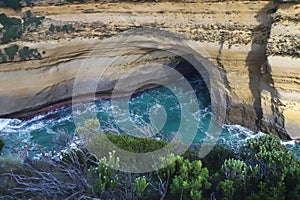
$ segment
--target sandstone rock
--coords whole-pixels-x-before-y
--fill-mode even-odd
[[[133,4],[124,2],[118,3],[77,4],[64,6],[44,6],[48,2],[43,0],[34,2],[42,6],[31,8],[32,12],[41,15],[46,16],[47,20],[36,30],[36,34],[26,33],[16,43],[36,48],[41,52],[45,52],[43,60],[11,63],[0,65],[0,92],[1,104],[0,115],[7,115],[44,106],[49,104],[71,98],[74,79],[83,59],[89,58],[91,52],[98,44],[109,41],[100,51],[103,61],[100,66],[105,67],[111,59],[121,55],[126,52],[126,48],[120,49],[114,48],[119,34],[125,31],[143,27],[153,28],[167,31],[168,38],[172,41],[173,34],[179,34],[182,39],[192,46],[203,46],[196,51],[213,63],[213,70],[220,72],[223,84],[219,87],[226,93],[227,103],[227,112],[226,123],[239,124],[255,131],[261,130],[277,134],[284,138],[298,138],[299,124],[299,68],[299,26],[297,14],[300,10],[293,5],[286,4],[279,6],[278,11],[271,16],[270,11],[275,9],[275,5],[269,1],[198,1],[194,3],[175,3],[169,2]],[[144,64],[156,62],[165,64],[172,63],[176,56],[152,51],[152,56],[130,64],[126,63],[120,63],[109,70],[101,80],[101,85],[97,88],[97,92],[110,92],[118,78],[129,69],[138,69],[139,64]],[[49,27],[51,23],[58,24],[71,24],[76,30],[66,33],[49,33]],[[142,55],[150,53],[144,50],[124,55],[129,62]],[[159,70],[155,68],[148,72],[155,74],[157,78],[166,81],[166,76],[159,76]],[[85,83],[92,84],[95,78],[92,70]],[[0,10],[10,15],[17,16],[13,11]],[[137,79],[146,83],[148,80],[142,80],[141,75],[137,75]],[[274,20],[274,16],[282,15],[281,19]],[[178,35],[173,37],[178,40]]]

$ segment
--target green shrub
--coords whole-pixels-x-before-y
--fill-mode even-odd
[[[40,53],[39,53],[37,49],[30,49],[30,48],[26,46],[24,47],[21,49],[20,49],[18,53],[21,61],[24,61],[32,59],[41,59],[42,57]]]
[[[32,0],[25,0],[26,6],[32,6]]]
[[[103,192],[105,191],[109,191],[113,190],[117,188],[119,184],[119,179],[117,171],[113,169],[119,168],[119,158],[116,157],[114,152],[109,155],[108,159],[105,157],[101,159],[100,160],[97,167],[94,167],[88,170],[88,176],[90,181],[92,193],[97,196],[101,197]]]
[[[0,31],[3,35],[2,39],[1,37],[2,43],[8,43],[13,40],[18,39],[22,36],[22,31],[33,30],[34,30],[41,24],[45,17],[38,17],[32,16],[32,15],[31,11],[26,11],[23,17],[22,17],[24,21],[23,25],[21,19],[8,17],[4,14],[0,14],[0,22],[3,26],[0,30]]]
[[[247,144],[247,147],[255,153],[257,153],[263,151],[270,151],[268,152],[275,151],[285,151],[286,153],[287,149],[283,146],[281,145],[280,140],[278,137],[271,135],[265,135],[258,138],[251,139]]]
[[[292,199],[296,197],[294,196],[296,189],[300,184],[300,177],[299,179],[300,171],[297,170],[300,166],[294,154],[287,150],[284,146],[280,144],[280,140],[276,137],[271,135],[266,135],[256,139],[249,141],[248,145],[251,150],[254,151],[254,156],[257,163],[260,168],[260,176],[262,177],[258,186],[258,194],[250,196],[254,199],[264,198],[285,199],[288,197]]]
[[[55,27],[52,23],[49,28],[49,32],[53,33],[55,31]]]
[[[143,197],[143,193],[144,193],[149,184],[148,182],[147,184],[147,181],[145,177],[137,177],[134,181],[132,185],[133,189],[134,196],[138,197],[136,198],[141,198]]]
[[[11,45],[4,49],[5,53],[4,55],[0,49],[0,63],[4,63],[8,62],[7,57],[9,60],[10,61],[14,61],[15,56],[18,55],[21,61],[23,61],[35,59],[41,59],[42,57],[38,50],[36,49],[30,49],[30,48],[26,46],[21,48],[17,45]]]
[[[125,135],[121,135],[107,134],[107,136],[111,142],[120,148],[121,148],[128,151],[136,153],[143,153],[152,152],[159,149],[163,148],[166,144],[167,146],[167,142],[163,141],[158,141],[153,139],[141,138],[132,137]]]
[[[300,196],[300,162],[298,159],[298,162],[291,165],[283,170],[285,175],[285,183],[287,194],[287,199],[293,199]]]
[[[14,18],[10,18],[8,17],[4,14],[0,14],[0,22],[3,26],[4,27],[0,29],[0,32],[3,33],[2,41],[3,43],[7,43],[13,40],[20,38],[22,34],[22,24],[20,19]]]
[[[185,159],[182,157],[178,157],[175,162],[176,168],[176,170],[173,178],[170,185],[170,189],[172,194],[175,194],[180,195],[185,199],[191,199],[198,200],[203,198],[203,191],[208,190],[211,186],[210,182],[209,181],[209,172],[207,168],[203,168],[202,165],[201,161],[194,161],[190,162],[189,160]]]
[[[15,10],[17,10],[21,9],[20,0],[1,0],[0,2],[3,2],[4,6],[12,8]]]
[[[225,160],[232,158],[236,158],[236,156],[234,152],[230,150],[225,147],[217,145],[215,145],[211,151],[210,150],[209,154],[202,159],[201,160],[204,166],[208,168],[212,174],[218,171],[221,167]]]
[[[265,135],[261,137],[252,139],[246,144],[250,151],[249,153],[244,155],[244,158],[248,165],[243,161],[225,161],[222,167],[224,177],[226,178],[219,183],[219,188],[221,188],[223,195],[228,199],[243,199],[247,197],[249,199],[295,199],[300,182],[300,170],[298,170],[300,166],[295,156],[282,145],[278,137],[271,135]],[[231,182],[234,188],[230,188]]]
[[[42,22],[45,18],[44,16],[40,17],[37,17],[33,16],[31,11],[29,10],[27,11],[26,11],[23,17],[22,17],[24,21],[23,25],[23,29],[26,30],[35,30],[38,26],[42,24]]]
[[[16,56],[19,49],[19,46],[17,45],[11,45],[13,46],[8,46],[10,47],[5,48],[5,52],[8,57],[10,61],[13,61],[15,56],[15,54]]]
[[[264,168],[264,176],[266,176],[276,173],[274,172],[282,173],[282,170],[286,167],[288,167],[297,163],[297,160],[294,154],[293,154],[282,145],[281,146],[280,140],[278,137],[271,135],[266,135],[259,138],[256,138],[249,141],[247,145],[248,147],[252,152],[249,157],[255,160],[256,160],[257,164]]]
[[[244,184],[247,173],[247,166],[245,162],[240,160],[230,159],[227,160],[226,159],[221,168],[226,178],[229,179],[235,180],[239,182],[240,184]]]
[[[114,152],[110,152],[108,157],[104,157],[100,159],[97,166],[91,167],[88,171],[87,175],[87,179],[89,184],[89,188],[88,191],[91,196],[102,199],[118,199],[126,197],[126,199],[143,199],[145,190],[149,186],[147,179],[139,174],[134,174],[118,171],[120,164],[119,159]]]
[[[218,190],[219,189],[223,192],[222,197],[222,199],[227,200],[232,200],[234,199],[234,195],[236,191],[236,183],[233,181],[228,179],[224,179],[226,180],[220,182],[218,186]]]
[[[56,26],[52,24],[51,24],[49,28],[49,32],[53,33],[56,32],[63,32],[67,33],[75,31],[75,28],[71,25],[66,24],[62,26]]]
[[[219,183],[217,187],[221,190],[222,194],[222,198],[227,199],[238,199],[243,198],[246,194],[246,186],[248,179],[248,168],[247,164],[243,161],[234,159],[227,159],[223,164],[220,171],[221,178],[225,178],[224,180]]]
[[[156,150],[160,149],[168,144],[166,141],[159,141],[154,139],[144,138],[133,137],[126,135],[107,134],[103,136],[106,137],[116,146],[127,151],[135,153],[143,153],[152,152]],[[90,119],[86,121],[82,127],[77,128],[77,132],[83,141],[84,143],[88,143],[91,139],[91,143],[94,141],[100,140],[102,134],[99,128],[100,128],[100,124],[98,120],[92,119]]]

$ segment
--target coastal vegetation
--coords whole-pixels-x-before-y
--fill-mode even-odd
[[[43,23],[41,22],[46,18],[43,16],[34,16],[30,10],[29,10],[25,12],[22,17],[23,21],[23,30],[26,31],[30,31],[34,30],[39,26]]]
[[[83,198],[118,199],[207,199],[211,198],[222,199],[296,199],[300,194],[300,161],[280,143],[280,139],[272,135],[263,135],[249,140],[238,153],[221,146],[215,146],[211,152],[203,159],[197,158],[197,148],[190,148],[182,157],[171,154],[167,157],[160,158],[162,162],[174,161],[166,167],[160,168],[152,172],[136,174],[117,170],[121,164],[117,151],[110,152],[105,156],[98,158],[84,146],[68,149],[60,153],[59,160],[43,156],[39,159],[15,157],[20,159],[12,159],[12,156],[1,157],[0,161],[1,183],[1,196],[9,198],[30,198],[34,199],[49,198],[63,199],[68,198],[74,199]],[[165,146],[168,142],[151,139],[137,138],[123,135],[107,134],[108,138],[116,145],[121,148],[133,152],[150,152]],[[102,134],[97,128],[98,122],[91,120],[77,130],[78,134],[99,132],[99,138]]]
[[[72,25],[68,25],[66,24],[61,26],[57,25],[55,25],[51,24],[49,28],[49,32],[51,33],[58,32],[65,32],[67,33],[75,31],[75,29]]]
[[[5,63],[15,61],[15,60],[20,61],[25,61],[30,60],[41,59],[42,57],[41,53],[35,48],[33,48],[33,49],[27,46],[25,46],[11,45],[7,47],[5,47],[3,53],[1,49],[0,50],[0,63]]]
[[[1,0],[0,3],[3,3],[1,4],[5,7],[13,8],[11,9],[17,10],[21,9],[21,7],[20,0]]]
[[[22,33],[22,23],[20,19],[12,17],[9,17],[4,14],[0,14],[0,23],[2,26],[2,28],[0,28],[0,33],[2,33],[2,37],[1,39],[2,43],[7,43],[13,40],[18,39],[21,37]]]
[[[37,30],[35,29],[42,24],[42,21],[46,18],[42,16],[40,17],[34,16],[31,11],[26,11],[22,16],[23,21],[20,19],[12,17],[8,17],[8,16],[4,14],[0,14],[0,23],[2,26],[2,28],[0,28],[0,35],[2,35],[1,39],[2,43],[6,44],[17,39],[20,39],[23,33],[25,32],[29,32],[33,30]]]

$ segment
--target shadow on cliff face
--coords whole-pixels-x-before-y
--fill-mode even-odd
[[[254,108],[256,115],[256,119],[255,123],[258,131],[262,131],[268,133],[272,133],[277,134],[280,138],[285,139],[290,139],[284,127],[284,117],[282,113],[279,108],[280,104],[280,101],[278,97],[278,93],[274,85],[271,69],[268,63],[267,54],[267,42],[270,36],[272,24],[272,19],[271,14],[277,12],[277,5],[271,2],[262,9],[256,14],[256,19],[260,24],[252,29],[252,43],[251,50],[247,56],[246,63],[248,67],[249,79],[249,87],[254,98],[253,108]],[[267,105],[262,105],[262,92],[265,91],[271,95],[271,102]],[[270,107],[265,109],[271,110],[271,113],[263,113],[263,106],[268,106]]]

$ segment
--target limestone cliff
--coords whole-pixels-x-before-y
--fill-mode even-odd
[[[286,3],[284,4],[280,4],[276,13],[272,14],[273,21],[271,29],[271,33],[267,45],[267,49],[268,63],[263,70],[263,80],[260,86],[263,112],[262,127],[266,131],[270,130],[270,127],[274,127],[280,130],[284,128],[291,138],[300,138],[300,58],[300,5]],[[271,123],[274,126],[270,126]]]
[[[278,6],[269,1],[198,1],[190,3],[174,2],[142,3],[101,3],[71,4],[56,6],[46,6],[42,4],[29,8],[22,8],[21,14],[30,9],[34,15],[47,17],[42,24],[34,30],[25,31],[21,38],[1,46],[6,47],[12,44],[16,44],[29,47],[43,52],[42,59],[36,59],[23,62],[9,62],[0,65],[0,92],[1,104],[0,115],[5,116],[40,107],[71,98],[74,81],[76,74],[84,59],[89,57],[91,51],[96,51],[101,59],[101,66],[106,67],[114,57],[122,57],[102,79],[96,91],[104,93],[111,91],[116,80],[129,70],[138,69],[139,63],[149,63],[156,62],[169,64],[176,63],[177,55],[146,48],[135,51],[125,47],[117,48],[119,33],[137,28],[153,28],[182,35],[184,41],[193,45],[202,46],[207,52],[206,59],[211,61],[216,69],[221,73],[224,84],[222,88],[226,91],[227,101],[227,112],[226,123],[239,124],[255,131],[269,131],[279,135],[283,138],[299,138],[300,111],[299,58],[299,8],[294,4],[282,4]],[[148,72],[157,75],[155,80],[168,81],[167,73],[155,68]],[[0,13],[4,13],[11,17],[20,18],[20,13],[7,9],[0,9]],[[89,78],[91,82],[96,79],[91,70]],[[138,43],[146,42],[146,38],[139,38]],[[150,80],[142,80],[141,75],[139,80],[145,84]],[[135,57],[141,57],[137,63]],[[146,58],[142,55],[152,55]]]

